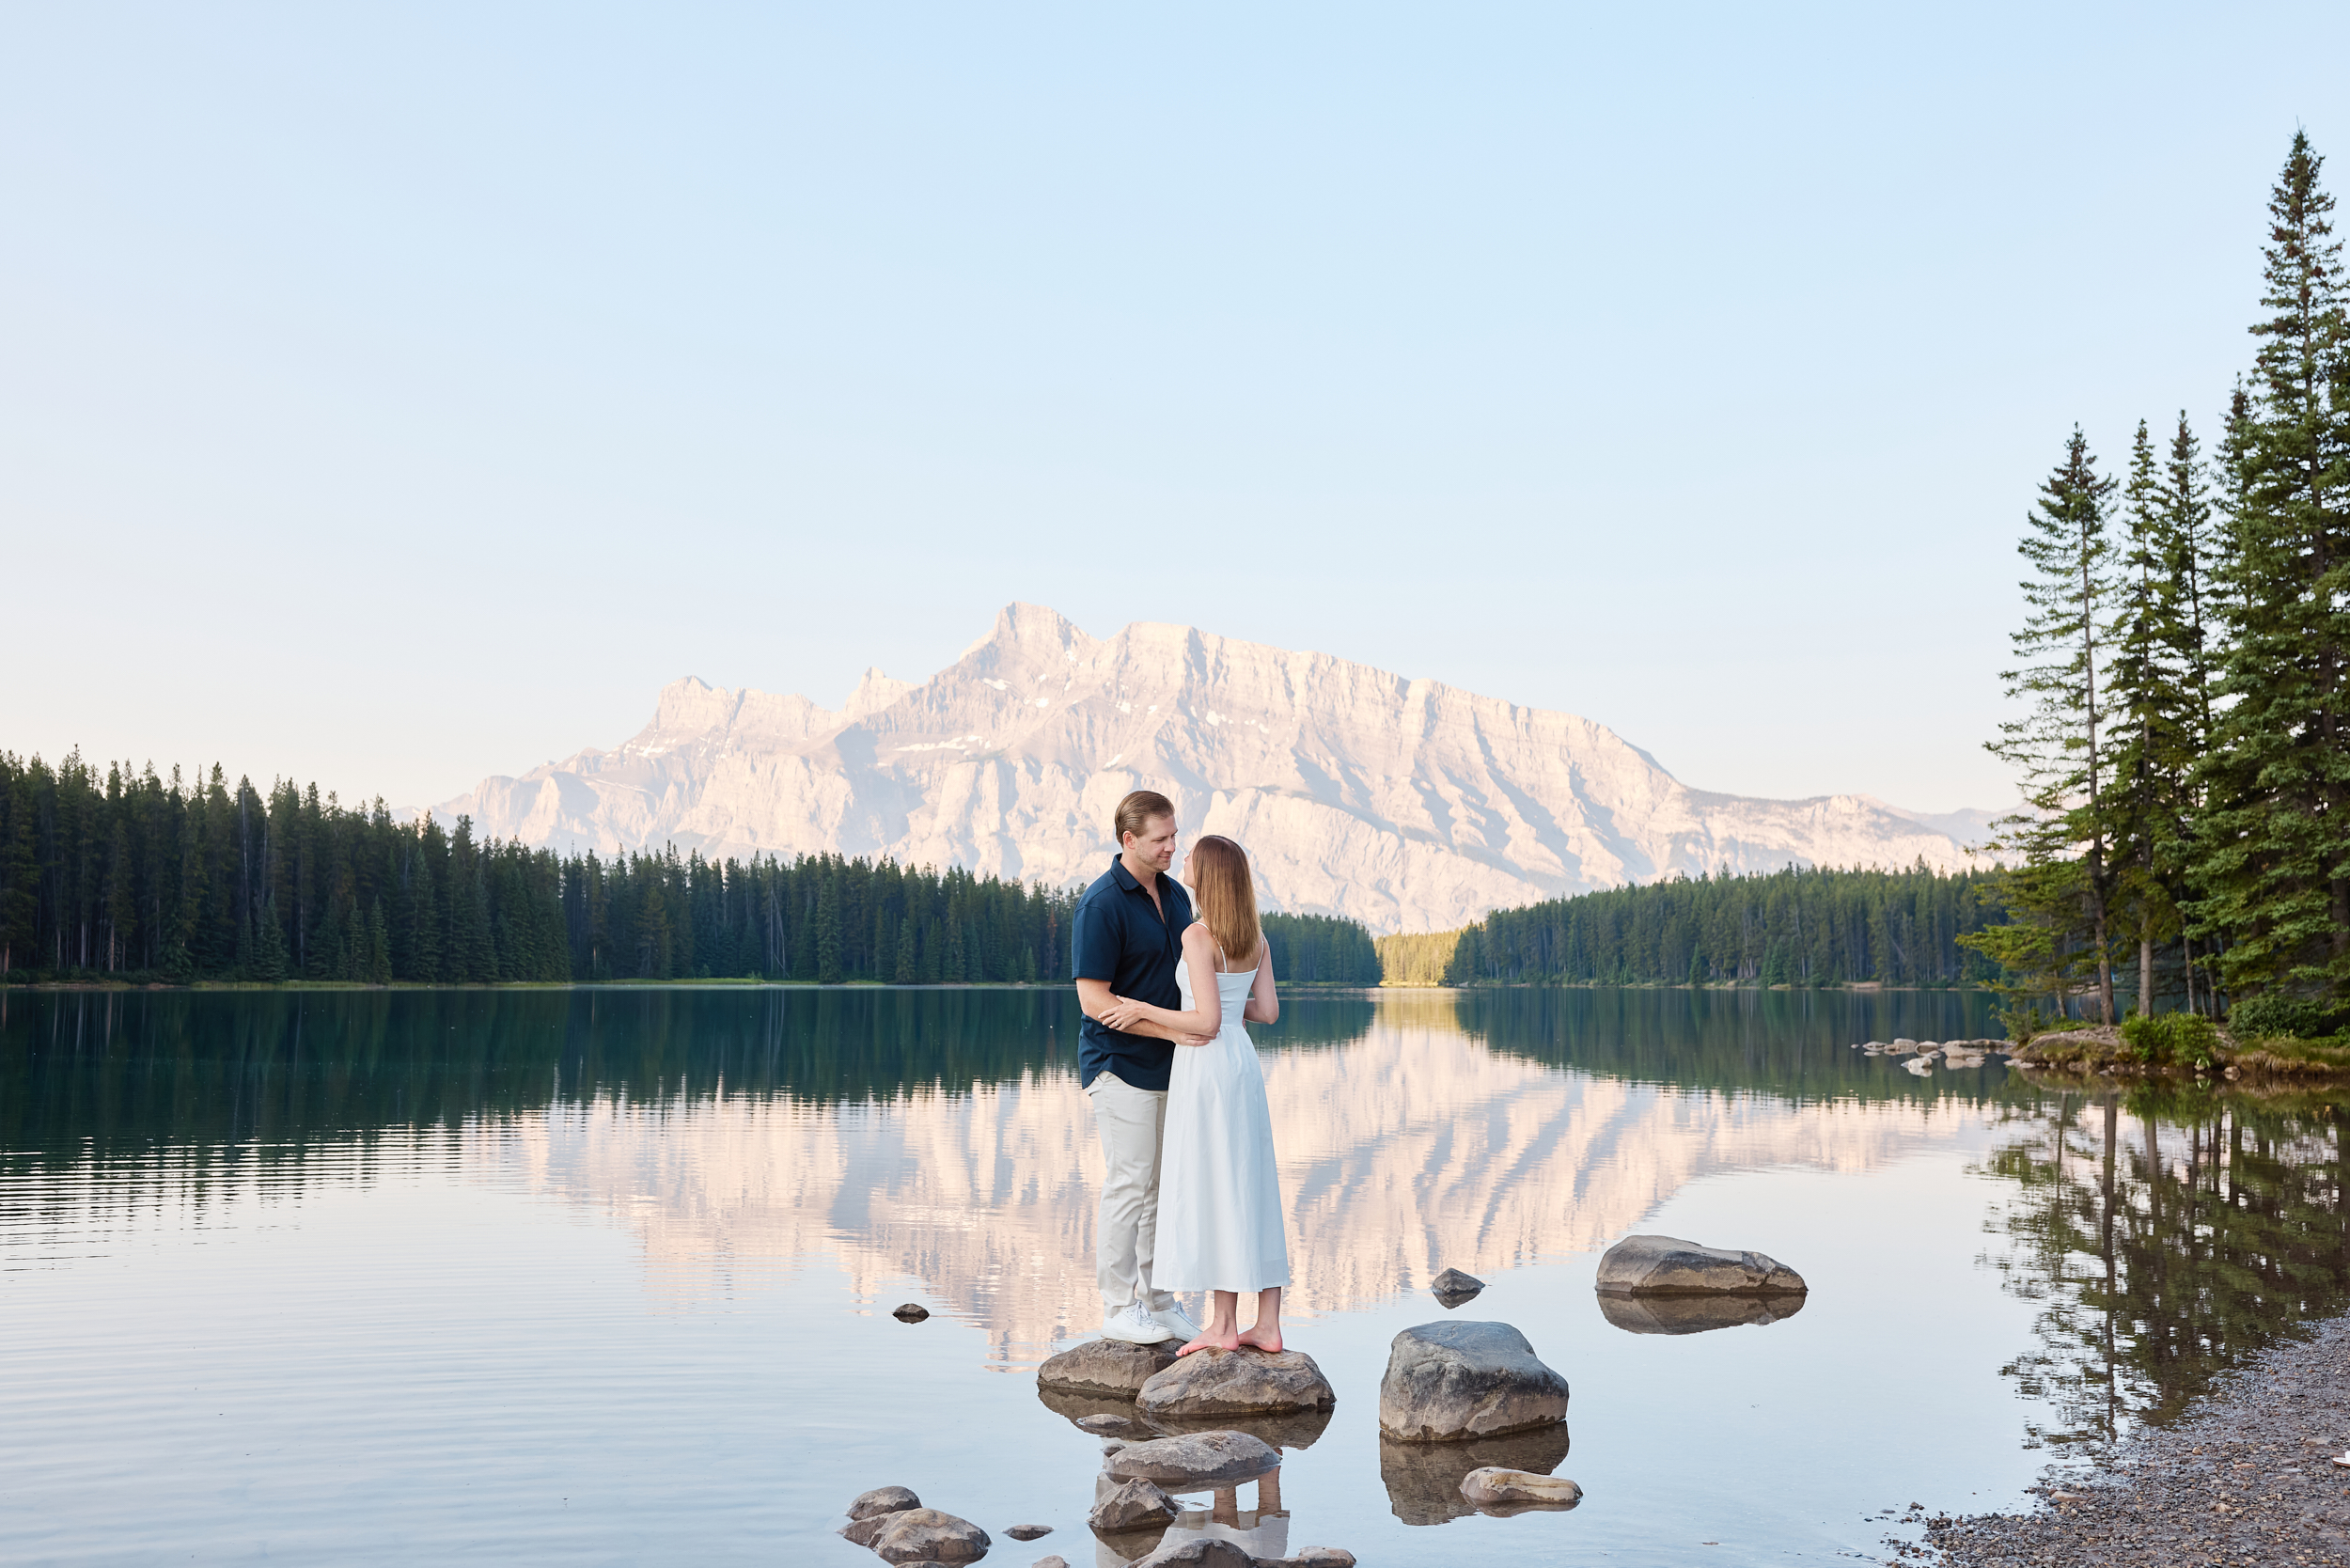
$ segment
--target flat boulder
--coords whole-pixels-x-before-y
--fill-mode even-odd
[[[1180,1491],[1235,1484],[1273,1470],[1280,1465],[1280,1450],[1246,1433],[1214,1431],[1177,1435],[1126,1445],[1106,1458],[1104,1469],[1116,1480],[1146,1480]]]
[[[1170,1340],[1152,1345],[1138,1345],[1104,1339],[1087,1341],[1044,1361],[1037,1371],[1039,1388],[1073,1394],[1106,1395],[1132,1399],[1155,1373],[1176,1363],[1177,1341]]]
[[[1600,1262],[1595,1285],[1599,1293],[1614,1294],[1787,1294],[1806,1293],[1808,1286],[1794,1271],[1762,1253],[1709,1247],[1668,1236],[1629,1236],[1609,1248]]]
[[[1508,1324],[1470,1321],[1430,1324],[1403,1330],[1392,1341],[1389,1363],[1380,1388],[1379,1425],[1386,1436],[1406,1442],[1453,1442],[1521,1432],[1564,1422],[1570,1390],[1564,1378],[1538,1359],[1526,1337]]]
[[[1297,1350],[1286,1350],[1271,1355],[1248,1350],[1226,1351],[1208,1349],[1180,1358],[1150,1377],[1138,1391],[1137,1407],[1146,1418],[1208,1418],[1324,1409],[1335,1406],[1335,1392],[1311,1357]]]
[[[1582,1489],[1571,1479],[1490,1466],[1473,1470],[1462,1480],[1460,1490],[1466,1499],[1481,1508],[1544,1508],[1564,1510],[1575,1506],[1582,1499]]]
[[[957,1568],[984,1557],[993,1542],[985,1531],[971,1522],[932,1508],[916,1508],[880,1516],[876,1521],[884,1527],[869,1544],[886,1561],[897,1565],[934,1561]]]
[[[1166,1491],[1148,1480],[1132,1480],[1117,1484],[1098,1498],[1089,1516],[1089,1525],[1099,1533],[1113,1534],[1167,1526],[1181,1512]]]

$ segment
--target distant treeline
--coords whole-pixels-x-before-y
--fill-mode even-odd
[[[1066,980],[1073,891],[836,855],[707,862],[697,854],[572,855],[473,838],[469,822],[396,823],[380,799],[362,810],[281,782],[263,794],[243,779],[231,787],[218,767],[196,785],[116,764],[101,773],[70,755],[56,768],[0,752],[0,974],[17,978],[480,982],[750,977],[930,983]]]
[[[1281,982],[1339,984],[1374,986],[1382,981],[1381,961],[1368,929],[1356,921],[1335,917],[1266,914],[1261,921],[1276,977]]]
[[[1990,873],[1941,873],[1920,865],[1906,871],[1801,869],[1749,875],[1718,874],[1594,892],[1496,913],[1455,932],[1381,937],[1376,942],[1386,983],[1413,985],[1737,983],[1814,986],[1867,981],[1908,985],[1983,984],[2000,976],[1998,964],[1958,940],[2005,918]]]
[[[462,983],[744,978],[926,984],[1067,981],[1075,890],[840,855],[706,860],[697,854],[570,855],[472,837],[470,821],[395,823],[381,800],[358,810],[282,781],[264,793],[215,768],[196,784],[115,763],[101,773],[71,755],[55,767],[0,751],[0,978]],[[1377,983],[1377,959],[1364,927],[1340,918],[1271,915],[1264,921],[1278,977],[1290,981]]]

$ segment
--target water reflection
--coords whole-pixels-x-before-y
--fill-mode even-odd
[[[1451,1443],[1406,1443],[1382,1437],[1379,1444],[1380,1471],[1394,1516],[1410,1526],[1439,1525],[1480,1511],[1462,1495],[1461,1483],[1472,1470],[1493,1466],[1549,1476],[1571,1451],[1568,1428],[1563,1424],[1526,1433]]]
[[[2012,1246],[1993,1258],[2013,1294],[2038,1304],[2036,1343],[2005,1369],[2022,1391],[2052,1409],[2054,1419],[2030,1421],[2033,1443],[2113,1439],[2138,1420],[2168,1420],[2221,1372],[2276,1336],[2350,1308],[2350,1219],[2344,1215],[2344,1147],[2339,1104],[2309,1095],[2268,1101],[2202,1090],[2154,1088],[2125,1095],[2064,1091],[2012,1118],[2013,1136],[1987,1165],[2013,1186],[1996,1225]]]
[[[1804,1294],[1775,1296],[1630,1296],[1607,1293],[1596,1296],[1601,1313],[1612,1325],[1629,1332],[1651,1335],[1686,1335],[1736,1326],[1762,1326],[1790,1318],[1799,1312],[1808,1298]]]
[[[374,1141],[397,1129],[470,1183],[521,1185],[632,1235],[655,1301],[719,1296],[822,1258],[870,1303],[914,1288],[985,1331],[995,1365],[1018,1366],[1095,1322],[1089,1257],[1098,1150],[1073,1073],[1074,1005],[1062,992],[803,990],[166,994],[0,992],[0,1176],[46,1172],[0,1197],[16,1253],[62,1257],[114,1227],[171,1224],[255,1187],[296,1200],[318,1168],[366,1181]],[[1776,1166],[1864,1172],[1997,1121],[2006,1141],[1980,1168],[2003,1188],[1989,1262],[2039,1310],[2035,1341],[2009,1369],[2017,1388],[2052,1405],[2033,1440],[2099,1437],[2173,1412],[2217,1371],[2277,1333],[2350,1305],[2342,1128],[2332,1101],[2038,1088],[1995,1066],[1917,1078],[1844,1048],[1855,1039],[1978,1035],[1983,1000],[1942,995],[1527,991],[1294,997],[1265,1043],[1301,1313],[1352,1310],[1423,1286],[1446,1265],[1480,1274],[1606,1245],[1704,1175]],[[1632,1333],[1671,1336],[1779,1318],[1791,1308],[1609,1301],[1600,1310]]]

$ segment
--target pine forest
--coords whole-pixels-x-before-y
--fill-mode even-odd
[[[1793,868],[1770,874],[1705,876],[1594,892],[1496,913],[1453,933],[1381,937],[1377,943],[1389,983],[1432,985],[1538,984],[1749,984],[1805,987],[1867,983],[1924,987],[1988,983],[1999,978],[1998,964],[1960,940],[2005,919],[1992,872],[1946,874],[1921,867],[1905,872]]]
[[[2256,1000],[2275,1033],[2314,1033],[2350,1000],[2350,321],[2342,252],[2317,152],[2297,133],[2272,189],[2252,361],[2230,394],[2210,448],[2183,411],[2160,431],[2141,419],[2121,470],[2103,468],[2077,426],[2066,439],[2021,538],[2027,617],[2013,636],[2016,666],[2003,678],[2020,714],[1989,744],[2023,778],[2027,806],[2001,825],[2002,897],[2012,918],[1972,939],[2036,1006],[2076,1000],[2109,1023],[2127,1008],[2218,1013]]]

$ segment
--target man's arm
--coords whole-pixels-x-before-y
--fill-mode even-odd
[[[1078,978],[1075,981],[1082,1013],[1099,1022],[1102,1012],[1116,999],[1109,980]],[[1140,1021],[1121,1032],[1162,1040],[1172,1043],[1198,1045],[1206,1043],[1213,1037],[1182,1034],[1149,1021]]]

